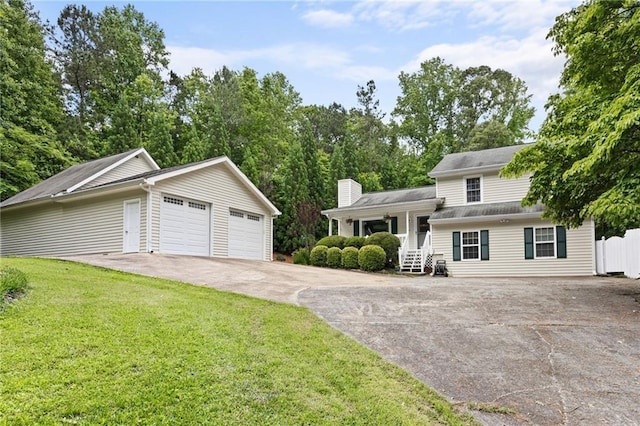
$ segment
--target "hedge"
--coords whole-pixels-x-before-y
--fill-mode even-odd
[[[301,248],[299,249],[293,253],[293,263],[296,264],[309,265],[310,263],[310,253],[308,249],[306,248]]]
[[[358,257],[359,249],[355,247],[351,246],[346,246],[342,251],[342,267],[346,269],[359,269]]]
[[[358,262],[361,270],[366,271],[378,271],[384,269],[386,262],[386,254],[384,250],[379,246],[375,245],[366,245],[359,250],[358,257]]]
[[[378,232],[373,234],[366,239],[365,246],[372,245],[376,245],[381,247],[384,251],[386,255],[386,261],[391,263],[395,263],[397,259],[397,253],[400,246],[400,240],[394,235],[388,232]]]
[[[312,249],[310,255],[310,261],[311,265],[316,266],[320,266],[322,267],[327,266],[327,257],[328,247],[323,245],[318,245]]]
[[[342,264],[342,250],[337,247],[328,248],[327,255],[327,265],[331,268],[340,268]]]
[[[345,240],[344,247],[354,247],[360,249],[365,243],[366,239],[365,237],[357,236],[352,236],[354,237],[350,237]]]
[[[333,236],[328,236],[321,239],[317,242],[316,246],[325,246],[329,248],[333,247],[337,247],[341,249],[344,247],[344,242],[345,244],[346,237],[338,235],[331,235]]]

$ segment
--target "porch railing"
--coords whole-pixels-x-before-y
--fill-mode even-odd
[[[413,259],[418,258],[421,271],[424,271],[426,266],[431,267],[433,250],[432,241],[432,235],[430,231],[427,231],[424,241],[421,247],[415,250],[411,250]],[[405,260],[410,251],[408,241],[408,234],[397,234],[396,236],[399,238],[401,245],[398,251],[398,258],[400,267],[403,268]]]

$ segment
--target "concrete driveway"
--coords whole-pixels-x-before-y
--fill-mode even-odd
[[[125,271],[175,279],[264,298],[307,306],[329,323],[404,368],[455,402],[476,402],[516,409],[516,414],[506,415],[476,411],[472,413],[484,424],[493,425],[640,425],[640,282],[621,278],[467,279],[421,277],[413,278],[366,274],[273,263],[160,255],[137,254],[75,257],[70,259]]]

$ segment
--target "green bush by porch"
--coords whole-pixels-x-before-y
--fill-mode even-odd
[[[340,268],[342,265],[342,250],[337,247],[332,247],[327,249],[327,266],[331,268]]]
[[[377,232],[368,237],[365,242],[363,248],[369,245],[375,245],[381,247],[384,251],[386,255],[386,262],[391,263],[397,263],[397,258],[398,250],[400,246],[400,240],[394,235],[388,232]]]
[[[386,254],[384,250],[380,246],[374,245],[365,245],[359,250],[358,257],[358,262],[361,270],[366,271],[373,272],[382,270],[385,266],[386,262]]]
[[[323,267],[327,266],[327,257],[328,247],[323,245],[318,245],[312,249],[310,255],[310,264],[314,266],[318,266]]]
[[[336,247],[342,249],[345,245],[346,237],[338,235],[331,235],[333,236],[328,236],[321,239],[316,243],[316,246],[325,246],[329,248]]]
[[[342,251],[342,267],[345,269],[358,269],[359,267],[358,259],[359,249],[351,246],[346,246]]]

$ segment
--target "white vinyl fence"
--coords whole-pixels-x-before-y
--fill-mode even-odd
[[[612,237],[606,240],[596,241],[596,269],[598,274],[615,273],[623,273],[630,278],[640,278],[640,229],[634,229],[625,231],[625,238],[617,237]]]

